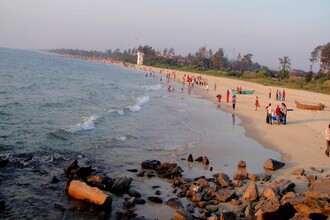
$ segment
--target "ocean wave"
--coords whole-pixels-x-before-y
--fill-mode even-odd
[[[76,124],[76,125],[66,128],[65,131],[73,133],[81,131],[95,130],[95,126],[94,121],[99,117],[95,115],[92,115],[84,118],[83,117],[83,121]]]
[[[136,99],[136,104],[133,105],[128,107],[128,109],[132,112],[138,112],[142,110],[142,106],[149,102],[150,101],[150,97],[148,96],[141,96]]]
[[[125,114],[123,109],[111,109],[107,112],[112,113],[117,113],[119,115],[124,115]]]
[[[155,91],[160,90],[162,86],[160,85],[162,84],[155,84],[157,85],[143,86],[143,88],[147,91]]]

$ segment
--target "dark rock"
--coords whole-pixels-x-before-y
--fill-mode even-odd
[[[0,167],[4,167],[9,163],[9,159],[7,158],[0,158]]]
[[[201,178],[197,180],[197,185],[203,188],[204,187],[208,187],[210,185],[208,181],[203,178]]]
[[[132,197],[130,198],[123,203],[124,207],[128,209],[135,207],[135,199],[136,198]]]
[[[201,156],[196,159],[195,160],[195,161],[200,162],[204,161],[203,160],[203,157]]]
[[[156,186],[152,186],[152,189],[156,189],[161,187],[158,185],[154,185]]]
[[[139,198],[135,198],[135,203],[138,204],[144,204],[147,202],[143,199]]]
[[[150,178],[157,176],[153,173],[148,173],[147,176],[149,178]]]
[[[160,164],[161,166],[161,162],[157,160],[147,160],[143,161],[141,165],[142,167],[142,168],[146,169],[150,169],[155,170]]]
[[[71,175],[71,171],[74,170],[78,169],[79,168],[78,163],[78,161],[76,160],[71,161],[64,169],[64,173],[65,171],[66,176],[70,176]]]
[[[192,154],[189,154],[188,159],[187,158],[188,162],[193,162],[193,158]]]
[[[210,167],[209,170],[210,171],[212,172],[213,171],[213,167]]]
[[[130,178],[124,177],[120,177],[116,179],[115,180],[110,190],[112,192],[116,193],[120,193],[127,192],[129,189],[130,185],[132,181],[132,179]]]
[[[156,190],[155,194],[157,195],[161,195],[161,191],[157,190]]]
[[[194,208],[191,204],[189,204],[186,206],[186,210],[190,213],[194,213],[195,209]]]
[[[238,167],[241,168],[246,168],[246,162],[242,160],[238,162]]]
[[[205,208],[206,210],[212,213],[214,213],[218,211],[219,207],[218,205],[207,205]]]
[[[228,177],[229,176],[223,173],[219,173],[217,179],[219,183],[221,186],[222,187],[229,187],[231,184],[230,178]]]
[[[237,216],[234,212],[230,211],[222,211],[220,216],[220,220],[236,220],[237,218]]]
[[[148,200],[155,203],[163,203],[162,199],[158,197],[154,197],[152,197],[154,196],[148,197]]]
[[[209,163],[209,159],[205,156],[204,155],[202,162],[203,165],[208,165]]]
[[[90,166],[86,167],[81,167],[74,171],[76,175],[85,179],[86,178],[91,175],[92,169],[92,167]]]
[[[137,169],[127,169],[127,171],[135,173],[139,172],[138,171]]]
[[[62,210],[60,211],[65,211],[65,208],[61,205],[57,203],[54,203],[54,208],[57,209]],[[1,209],[1,208],[0,207],[0,209]]]
[[[132,197],[139,198],[141,198],[141,194],[137,191],[133,189],[129,189],[128,191],[128,195]]]
[[[276,180],[272,182],[266,186],[263,192],[263,196],[264,196],[268,199],[272,199],[276,197],[277,195],[286,193],[287,192],[292,190],[295,186],[295,184],[289,180],[281,179],[280,180]]]
[[[307,220],[311,219],[307,217],[300,213],[297,213],[293,216],[294,217],[289,220]]]
[[[268,159],[264,164],[264,168],[268,170],[276,170],[281,168],[286,165],[285,164],[285,163],[272,159]]]
[[[186,211],[182,210],[177,210],[174,215],[173,220],[191,220],[195,219],[193,217],[193,215]]]
[[[145,171],[141,171],[137,173],[136,176],[141,177],[143,177],[145,175]]]
[[[272,203],[269,199],[255,214],[257,217],[257,219],[277,220],[282,219],[289,219],[293,217],[295,215],[296,211],[291,204],[287,203],[283,205],[282,205],[278,203]]]
[[[235,190],[227,189],[222,189],[224,190],[220,190],[216,192],[215,191],[215,195],[218,201],[221,202],[227,202],[236,197],[236,195]]]
[[[178,198],[173,198],[169,199],[167,202],[166,200],[166,205],[167,205],[171,207],[177,209],[181,209],[179,208],[183,209],[184,207],[181,202]]]
[[[205,193],[201,192],[202,193],[195,193],[192,197],[192,201],[195,202],[199,202],[203,200],[203,197]]]
[[[51,183],[58,183],[59,181],[59,180],[54,174],[51,181]]]

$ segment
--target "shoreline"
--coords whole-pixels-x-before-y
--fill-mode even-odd
[[[245,130],[245,135],[255,140],[267,149],[274,150],[282,154],[282,159],[287,165],[277,172],[279,176],[288,177],[294,169],[299,168],[309,169],[311,167],[318,167],[323,169],[326,173],[330,173],[330,158],[325,156],[325,141],[324,132],[330,122],[330,95],[285,88],[287,94],[285,102],[288,108],[293,110],[288,112],[287,125],[280,124],[280,125],[275,124],[271,125],[265,123],[265,119],[266,113],[265,106],[270,102],[275,110],[276,105],[282,103],[274,98],[276,89],[284,89],[271,86],[265,86],[254,83],[232,79],[203,75],[202,78],[207,80],[209,84],[209,92],[202,88],[197,94],[208,99],[217,106],[216,96],[219,92],[222,96],[221,106],[226,106],[221,110],[232,114],[231,101],[225,104],[225,92],[228,88],[230,90],[242,85],[243,89],[256,91],[255,95],[237,95],[237,102],[234,114],[242,120],[242,125]],[[297,109],[294,103],[295,100],[305,103],[323,103],[327,107],[322,111],[317,111]],[[175,72],[181,81],[183,75],[196,76],[201,74],[165,69],[163,73],[170,73]],[[140,70],[151,71],[158,73],[162,69],[143,65]],[[255,96],[259,96],[260,108],[255,112]],[[272,96],[270,100],[268,97],[268,89],[272,88]],[[213,85],[215,81],[218,88],[214,92]]]
[[[265,123],[266,112],[265,106],[271,103],[274,111],[276,106],[282,102],[274,99],[276,89],[282,90],[282,88],[271,86],[266,86],[251,82],[242,81],[238,79],[233,79],[204,75],[194,73],[148,66],[138,66],[134,64],[125,64],[118,62],[108,60],[83,58],[87,60],[120,66],[121,67],[150,72],[164,75],[170,73],[175,73],[181,83],[183,75],[187,75],[196,77],[201,75],[203,79],[207,81],[209,85],[208,93],[205,88],[199,86],[199,90],[196,94],[205,98],[217,105],[216,96],[219,92],[222,96],[221,106],[225,106],[227,108],[221,108],[222,112],[233,113],[231,109],[231,98],[229,103],[225,103],[225,92],[228,88],[230,92],[238,86],[241,86],[245,90],[255,90],[255,95],[237,95],[237,102],[234,114],[240,118],[242,122],[241,124],[245,131],[245,135],[255,140],[259,143],[266,149],[274,150],[282,155],[282,160],[287,165],[274,173],[275,177],[290,178],[292,171],[297,168],[309,169],[311,167],[316,167],[321,168],[325,171],[322,175],[324,176],[330,173],[330,158],[326,157],[324,153],[325,149],[325,141],[324,132],[330,122],[330,95],[307,91],[285,88],[287,94],[285,102],[288,108],[294,110],[288,112],[287,125],[279,125],[275,124],[271,125]],[[305,103],[323,103],[327,107],[322,111],[301,110],[296,108],[294,102],[296,100]],[[259,96],[260,108],[255,112],[255,97]],[[268,91],[270,87],[272,91],[272,96],[270,100],[268,97]],[[205,155],[204,149],[199,149],[202,156]],[[82,59],[78,57],[59,55],[71,58]],[[216,81],[217,87],[215,92],[213,86]]]

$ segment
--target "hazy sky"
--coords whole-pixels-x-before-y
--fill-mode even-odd
[[[231,59],[239,53],[243,54],[253,53],[253,61],[268,66],[273,69],[279,69],[278,57],[289,56],[291,60],[292,68],[308,70],[310,64],[309,59],[311,51],[317,46],[330,42],[330,0],[167,0],[0,0],[0,47],[28,49],[42,49],[65,48],[94,50],[119,49],[123,50],[146,44],[160,50],[173,47],[177,55],[186,55],[190,52],[195,53],[200,47],[204,46],[215,51],[219,48],[224,48],[226,56]]]

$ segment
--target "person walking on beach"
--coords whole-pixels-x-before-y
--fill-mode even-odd
[[[206,86],[206,90],[208,94],[209,89],[209,85],[207,83]]]
[[[270,102],[268,106],[266,106],[266,109],[267,113],[266,118],[266,123],[271,124],[272,124],[272,109],[271,104]]]
[[[226,102],[229,103],[229,98],[230,94],[229,90],[227,90],[226,95]]]
[[[236,95],[234,95],[232,99],[232,104],[233,110],[235,110],[236,100]]]
[[[217,86],[215,81],[214,86],[214,91],[216,91]]]
[[[269,100],[271,97],[271,88],[269,88]]]
[[[284,88],[282,91],[282,101],[285,101],[286,92]]]
[[[278,104],[275,111],[277,122],[277,124],[280,124],[280,117],[281,111],[279,106]]]
[[[259,100],[258,101],[258,96],[256,96],[255,105],[255,111],[257,111],[257,108],[260,107]]]
[[[329,124],[327,129],[325,131],[326,145],[326,150],[325,152],[326,156],[330,157],[329,156],[330,141],[330,124]]]
[[[286,104],[284,103],[282,103],[282,107],[281,112],[283,116],[283,124],[286,125],[287,111]]]

